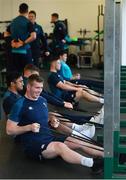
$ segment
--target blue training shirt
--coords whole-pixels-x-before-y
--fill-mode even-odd
[[[15,103],[21,96],[20,94],[16,94],[11,91],[7,90],[4,95],[3,100],[3,108],[6,115],[10,114],[10,112],[12,108],[12,107]]]
[[[62,98],[62,95],[64,91],[61,89],[60,89],[57,87],[56,86],[60,81],[64,83],[64,81],[62,77],[56,72],[52,72],[49,74],[48,81],[49,87],[52,93],[56,95],[54,96],[60,97],[58,98]]]
[[[23,97],[17,101],[13,107],[10,115],[9,118],[11,120],[18,123],[19,126],[23,126],[34,123],[39,123],[40,125],[40,132],[38,133],[31,132],[27,132],[23,134],[19,135],[21,136],[21,140],[23,144],[25,149],[27,149],[35,142],[39,144],[44,144],[49,143],[53,140],[54,136],[52,134],[48,125],[48,111],[47,104],[46,100],[42,97],[39,97],[38,100],[31,100],[25,97]]]
[[[39,24],[35,23],[34,22],[33,26],[36,33],[36,39],[30,43],[32,51],[32,53],[39,57],[41,53],[41,49],[46,50],[44,51],[48,50],[48,46],[44,31],[43,30],[41,26]]]
[[[62,76],[64,80],[68,80],[69,81],[72,77],[73,76],[70,68],[63,60],[59,61],[61,62],[61,67],[59,72],[58,73]]]
[[[25,41],[29,36],[31,32],[35,32],[33,25],[25,16],[20,15],[18,16],[14,19],[13,20],[10,25],[10,30],[11,36],[13,40],[17,40],[18,42],[18,38],[19,39],[23,41]],[[19,48],[12,48],[12,52],[14,53],[18,53],[25,54],[28,52],[26,50],[31,47],[29,46],[31,45],[27,44]]]

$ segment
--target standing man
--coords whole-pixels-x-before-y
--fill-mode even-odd
[[[3,34],[4,39],[5,41],[5,45],[6,59],[6,73],[8,73],[14,70],[13,69],[12,54],[11,49],[12,49],[11,45],[12,37],[11,39],[11,34],[8,32],[10,32],[10,28],[9,30],[10,26],[7,26],[6,30]]]
[[[54,23],[53,38],[52,36],[53,40],[52,45],[52,50],[54,50],[58,49],[62,50],[66,49],[66,41],[65,39],[67,35],[67,30],[65,24],[61,21],[59,19],[59,15],[57,13],[53,13],[51,16],[51,23]]]
[[[21,3],[19,7],[19,16],[18,16],[14,19],[13,20],[10,25],[10,31],[12,39],[11,46],[12,46],[12,50],[13,66],[14,70],[16,70],[22,72],[25,66],[25,65],[33,63],[32,62],[32,57],[30,45],[31,42],[36,39],[36,33],[34,29],[33,24],[27,19],[28,11],[28,5],[24,3]]]
[[[49,54],[49,52],[47,42],[45,35],[41,26],[35,22],[36,20],[36,12],[32,10],[32,11],[29,12],[28,17],[31,22],[32,23],[36,33],[36,40],[35,40],[30,43],[32,52],[32,57],[34,61],[34,63],[38,68],[39,66],[39,60],[41,56],[41,51],[43,51],[44,55],[48,56]]]

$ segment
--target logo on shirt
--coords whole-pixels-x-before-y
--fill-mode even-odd
[[[45,103],[42,104],[46,107],[47,107],[47,104]]]
[[[33,106],[32,108],[31,106],[27,109],[32,110],[33,110]]]
[[[38,32],[38,28],[35,28],[35,31]]]

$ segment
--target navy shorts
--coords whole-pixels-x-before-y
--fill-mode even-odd
[[[41,141],[32,142],[28,147],[24,149],[25,154],[30,158],[33,159],[38,160],[42,161],[41,160],[45,159],[42,155],[42,151],[46,150],[47,146],[52,142],[63,142],[65,141],[67,137],[63,135],[63,136],[54,137],[53,140],[45,143],[39,142]]]
[[[74,100],[76,96],[76,91],[64,91],[62,95],[62,99],[68,102],[74,102]]]

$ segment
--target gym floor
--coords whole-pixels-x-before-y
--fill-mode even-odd
[[[62,159],[58,158],[51,160],[45,160],[41,162],[29,159],[24,155],[21,149],[20,144],[16,144],[13,140],[13,138],[6,135],[5,130],[5,126],[6,122],[4,119],[3,114],[2,112],[2,117],[0,121],[0,179],[28,179],[79,179],[101,179],[103,175],[93,175],[91,172],[90,168],[83,167],[80,165],[75,165],[69,164],[63,161]],[[93,76],[98,76],[100,72],[99,70],[91,69],[74,69],[74,72],[76,72],[80,73],[82,78],[84,77],[95,75]],[[95,111],[100,108],[100,105],[95,103],[86,103],[88,102],[82,103],[81,101],[83,107],[88,110]],[[48,71],[42,69],[41,73],[44,78],[45,79],[47,78]],[[56,107],[50,106],[49,105],[50,110],[52,107],[53,109]],[[78,114],[79,112],[76,111],[72,113]],[[62,110],[58,107],[58,111]],[[45,80],[45,86],[47,85]],[[83,112],[79,113],[83,115]],[[64,111],[67,113],[66,109]]]

